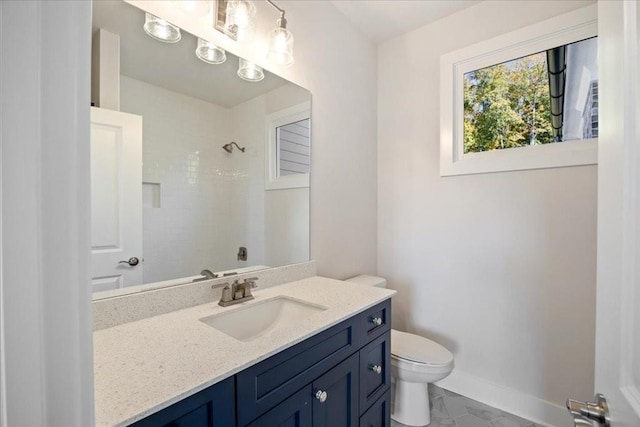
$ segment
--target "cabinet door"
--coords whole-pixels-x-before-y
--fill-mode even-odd
[[[234,378],[232,377],[210,387],[133,424],[132,427],[227,427],[235,425],[235,401]]]
[[[284,401],[257,419],[250,423],[247,427],[307,427],[311,425],[311,411],[312,409],[311,400],[312,387],[309,385]]]
[[[313,383],[313,427],[354,427],[358,426],[359,406],[358,400],[359,372],[358,354],[356,353],[317,379]]]

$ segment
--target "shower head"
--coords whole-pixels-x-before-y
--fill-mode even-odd
[[[246,151],[244,147],[240,147],[236,142],[232,141],[232,142],[226,144],[222,146],[223,149],[229,153],[232,153],[233,149],[233,145],[234,145],[242,152]]]

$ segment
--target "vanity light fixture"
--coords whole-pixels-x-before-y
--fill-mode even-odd
[[[277,27],[272,30],[269,34],[269,40],[267,58],[269,61],[277,65],[287,66],[293,64],[293,48],[294,38],[292,33],[286,28],[287,22],[285,15],[285,11],[277,6],[270,0],[265,0],[279,12],[280,16],[277,21]]]
[[[181,33],[179,28],[163,19],[160,18],[149,13],[145,13],[145,22],[143,28],[148,35],[157,40],[167,43],[175,43],[181,40]]]
[[[241,79],[252,82],[256,82],[260,81],[264,79],[264,73],[263,69],[252,62],[242,58],[239,58],[239,66],[237,74]]]
[[[252,2],[247,0],[217,0],[217,9],[214,13],[214,28],[222,32],[235,41],[244,42],[249,41],[253,36],[255,30],[256,8]],[[294,39],[293,35],[287,28],[287,22],[284,9],[280,8],[271,0],[265,0],[280,13],[277,22],[277,26],[269,33],[267,57],[272,64],[285,66],[290,65],[294,62],[293,55],[293,49]]]
[[[201,60],[207,63],[212,64],[223,64],[226,60],[226,51],[213,43],[198,37],[197,48],[195,51],[196,56]]]
[[[224,28],[224,33],[234,40],[244,43],[252,40],[255,32],[256,22],[256,8],[252,1],[246,0],[227,0],[226,5],[226,14]]]

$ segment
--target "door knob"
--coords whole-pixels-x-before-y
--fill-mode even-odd
[[[316,399],[320,401],[320,403],[324,403],[326,400],[328,396],[327,391],[317,390],[315,396]]]
[[[123,260],[118,262],[118,264],[127,264],[132,267],[138,265],[140,261],[139,260],[137,257],[132,257],[128,259],[130,260]]]
[[[595,395],[595,402],[585,402],[568,399],[566,405],[568,410],[574,417],[574,426],[584,426],[591,425],[588,420],[595,421],[602,427],[611,427],[611,423],[607,401],[603,395],[599,393]]]

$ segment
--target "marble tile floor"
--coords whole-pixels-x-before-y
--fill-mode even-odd
[[[484,404],[430,384],[429,390],[431,409],[431,422],[428,427],[538,427],[540,426],[532,422]],[[404,427],[404,425],[392,420],[391,427]]]

